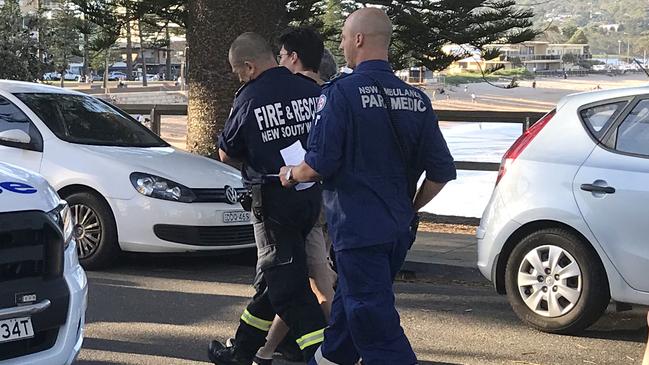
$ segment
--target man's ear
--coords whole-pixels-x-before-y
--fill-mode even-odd
[[[248,75],[253,75],[256,70],[256,67],[254,63],[247,61],[245,61],[244,64],[245,70],[247,71]]]
[[[360,33],[357,33],[355,36],[355,41],[356,47],[359,47],[363,45],[364,43],[364,34]]]

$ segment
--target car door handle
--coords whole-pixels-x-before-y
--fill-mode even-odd
[[[606,186],[599,186],[591,184],[582,184],[580,188],[582,190],[594,193],[614,194],[616,190],[614,187]]]

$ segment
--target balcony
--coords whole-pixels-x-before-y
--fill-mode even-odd
[[[558,55],[533,54],[529,54],[527,55],[521,55],[519,56],[521,60],[521,61],[525,62],[536,61],[560,61],[562,56]]]

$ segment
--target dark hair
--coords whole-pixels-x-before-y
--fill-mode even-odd
[[[296,52],[297,55],[305,68],[318,73],[320,66],[322,57],[324,50],[324,44],[322,38],[317,32],[310,28],[300,27],[290,27],[281,34],[279,38],[279,44],[281,49],[282,45],[288,53]]]

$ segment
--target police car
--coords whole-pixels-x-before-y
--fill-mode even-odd
[[[240,172],[215,160],[177,150],[122,111],[103,101],[79,92],[39,84],[11,81],[0,81],[0,160],[40,173],[69,204],[75,225],[74,232],[80,261],[87,270],[109,265],[122,251],[143,252],[180,252],[228,250],[254,247],[254,235],[249,213],[244,211],[237,201],[238,195],[243,189]]]
[[[52,187],[40,176],[10,165],[0,163],[0,365],[55,365],[72,363],[80,350],[83,340],[87,299],[87,282],[85,272],[79,264],[72,232],[72,221],[67,203],[61,200]]]

